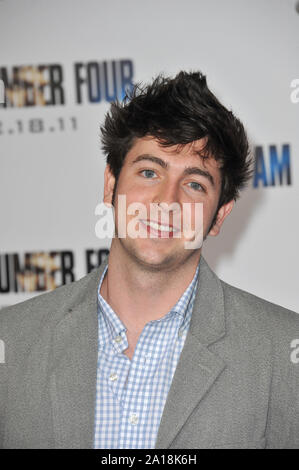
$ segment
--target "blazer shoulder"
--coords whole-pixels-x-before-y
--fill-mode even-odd
[[[226,311],[231,317],[238,316],[241,322],[254,323],[260,331],[273,338],[290,337],[299,338],[299,314],[293,311],[259,297],[253,294],[228,284],[224,281],[220,280],[223,289],[225,306]]]
[[[5,308],[0,311],[0,331],[10,330],[23,328],[27,325],[32,327],[33,323],[37,327],[47,319],[47,323],[50,321],[59,321],[64,312],[80,302],[88,295],[96,295],[96,289],[101,271],[100,267],[80,279],[69,284],[59,287],[54,290],[34,297],[25,301]]]

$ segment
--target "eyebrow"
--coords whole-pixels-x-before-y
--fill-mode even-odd
[[[158,157],[148,154],[143,154],[138,156],[131,162],[131,166],[136,163],[142,161],[147,160],[145,161],[150,161],[159,165],[164,169],[168,170],[169,168],[169,164],[162,159]],[[183,174],[184,175],[193,175],[193,174],[202,176],[207,178],[213,187],[216,185],[212,176],[209,172],[198,167],[185,167]]]

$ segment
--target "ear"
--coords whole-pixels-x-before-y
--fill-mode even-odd
[[[110,164],[107,164],[105,169],[104,178],[104,193],[103,202],[109,206],[111,207],[112,203],[113,190],[114,188],[115,182],[115,178],[113,174],[109,165]]]
[[[218,210],[216,222],[209,232],[209,235],[214,236],[218,235],[220,231],[222,225],[225,219],[230,213],[232,209],[234,204],[234,203],[233,199],[231,201],[227,203],[220,207],[220,209]]]

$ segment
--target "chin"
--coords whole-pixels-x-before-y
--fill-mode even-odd
[[[183,265],[186,262],[194,255],[194,251],[193,253],[189,249],[188,256],[186,256],[186,253],[175,253],[173,252],[163,256],[162,255],[158,256],[156,252],[151,256],[148,252],[148,254],[136,252],[135,250],[130,253],[130,257],[132,258],[135,264],[147,271],[155,272],[160,271],[172,271]]]
[[[128,240],[120,238],[119,240],[122,249],[134,264],[147,271],[157,272],[158,271],[171,271],[182,265],[190,259],[198,250],[187,250],[181,246],[167,250],[166,247],[159,247],[155,244],[141,244],[130,241],[128,244]]]
[[[134,258],[137,263],[141,266],[150,270],[155,271],[160,270],[167,267],[168,266],[173,265],[173,261],[171,258],[173,257],[166,257],[162,258],[146,256],[139,256],[135,254]]]
[[[179,257],[173,253],[168,255],[160,253],[160,254],[156,251],[151,253],[151,250],[138,250],[134,249],[128,249],[127,253],[134,263],[147,270],[154,271],[162,270],[164,268],[173,266]]]

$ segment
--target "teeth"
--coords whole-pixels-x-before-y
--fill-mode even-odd
[[[156,230],[163,231],[172,232],[174,231],[172,227],[167,226],[158,224],[159,223],[153,222],[144,221],[145,225],[149,226],[154,229]]]

